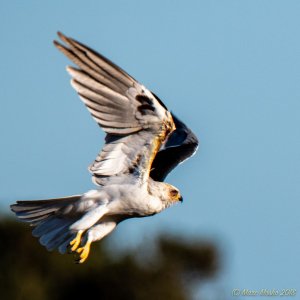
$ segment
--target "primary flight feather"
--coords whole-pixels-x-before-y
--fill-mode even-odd
[[[54,41],[55,46],[71,60],[79,68],[66,67],[72,78],[71,83],[97,123],[106,132],[105,145],[89,169],[98,188],[83,194],[63,198],[32,201],[18,201],[10,207],[20,220],[30,223],[34,228],[33,233],[48,250],[58,249],[62,254],[69,250],[77,254],[77,260],[80,264],[85,261],[89,254],[91,243],[99,240],[110,233],[121,221],[134,217],[144,217],[153,215],[175,203],[183,200],[178,188],[163,182],[170,171],[196,151],[198,144],[197,138],[187,126],[176,117],[169,112],[167,108],[157,96],[105,57],[75,40],[58,33],[61,40],[64,44]]]

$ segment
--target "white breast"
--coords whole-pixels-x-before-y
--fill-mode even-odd
[[[159,212],[163,209],[162,203],[159,199],[152,196],[148,193],[146,186],[130,185],[118,185],[114,186],[111,186],[108,188],[113,189],[114,196],[110,202],[108,206],[109,214],[131,215],[135,215],[144,216],[152,215]],[[112,192],[106,191],[111,194]]]

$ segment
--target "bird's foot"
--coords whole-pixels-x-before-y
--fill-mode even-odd
[[[88,256],[90,251],[91,241],[87,241],[85,245],[83,247],[77,248],[76,252],[79,254],[79,258],[77,260],[76,259],[77,263],[82,263],[86,260]]]
[[[76,237],[71,241],[69,245],[70,245],[71,249],[70,247],[71,252],[73,252],[77,250],[81,242],[81,238],[84,231],[83,230],[79,230],[77,233]]]

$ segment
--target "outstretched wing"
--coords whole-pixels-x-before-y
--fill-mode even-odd
[[[106,178],[111,176],[129,173],[134,173],[138,176],[149,175],[151,164],[158,150],[167,137],[175,128],[172,116],[163,103],[141,84],[116,65],[100,54],[80,43],[59,33],[60,39],[67,45],[65,46],[54,40],[55,46],[80,68],[66,67],[72,78],[71,83],[95,120],[107,134],[104,147],[90,168],[95,183],[100,185],[104,183]]]
[[[176,117],[177,116],[172,115],[176,128],[169,136],[163,148],[157,153],[152,165],[150,176],[153,180],[158,181],[163,181],[170,172],[179,164],[190,157],[196,152],[198,145],[198,140],[194,133],[182,122]]]

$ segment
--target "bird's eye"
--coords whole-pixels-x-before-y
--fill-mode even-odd
[[[176,190],[171,190],[170,193],[172,198],[174,198],[178,196],[178,191]]]

